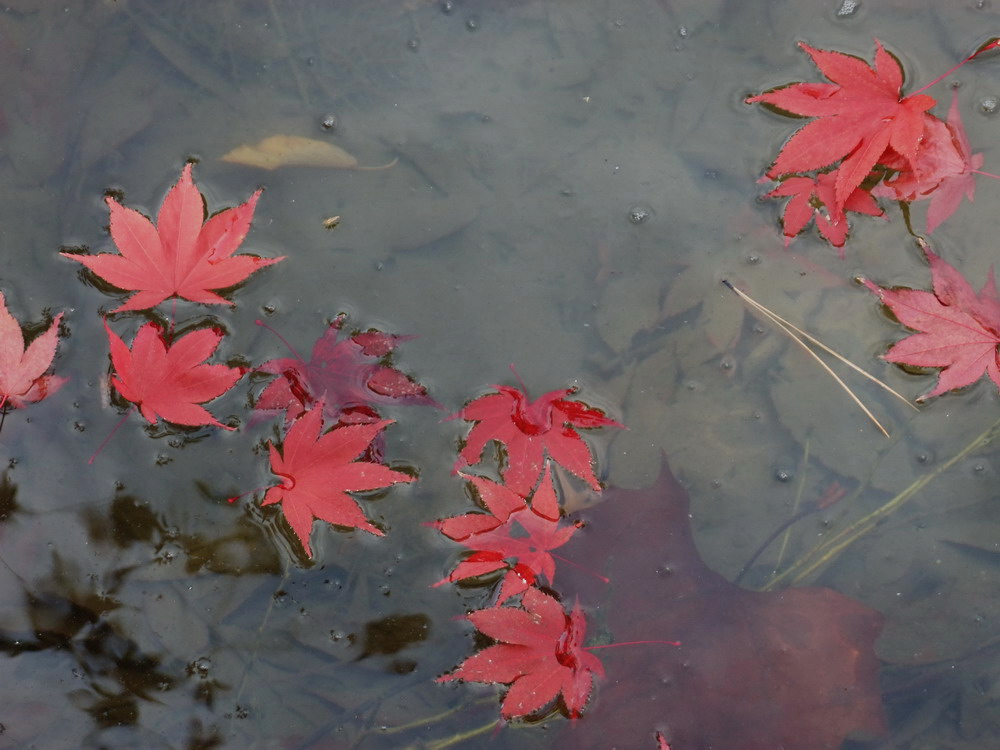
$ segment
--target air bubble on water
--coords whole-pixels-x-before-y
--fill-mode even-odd
[[[1000,106],[1000,101],[995,97],[989,96],[983,98],[980,102],[980,110],[983,114],[990,115],[995,114]]]
[[[789,482],[794,477],[794,473],[790,470],[782,468],[780,468],[775,471],[775,479],[780,482],[785,483]]]
[[[857,11],[861,4],[856,0],[843,0],[840,7],[835,14],[839,17],[848,17],[853,15]]]
[[[680,25],[677,30],[678,35],[682,38],[687,38],[691,32],[689,30],[685,25]]]
[[[647,206],[641,204],[637,204],[629,208],[628,215],[628,221],[634,225],[639,225],[644,223],[649,220],[652,214],[652,210]]]

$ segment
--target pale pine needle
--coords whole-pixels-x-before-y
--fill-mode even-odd
[[[918,410],[905,397],[886,384],[817,339],[762,305],[737,288],[727,280],[723,280],[724,284],[740,297],[746,303],[765,316],[808,353],[836,382],[869,418],[887,438],[889,433],[846,383],[806,344],[803,338],[878,385],[915,410]]]

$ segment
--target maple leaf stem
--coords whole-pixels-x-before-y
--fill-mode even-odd
[[[967,63],[971,61],[982,53],[1000,46],[1000,41],[994,39],[987,43],[963,60],[921,88],[912,93],[908,96],[915,96],[922,93],[944,79],[951,75]]]
[[[657,640],[639,640],[637,641],[633,641],[617,643],[599,645],[583,647],[584,650],[593,650],[617,647],[650,644],[658,644],[676,646],[682,646],[681,642],[677,641]]]
[[[970,170],[971,173],[976,174],[987,177],[1000,180],[1000,175],[998,175],[991,173],[979,170]]]
[[[605,583],[610,583],[610,579],[584,566],[569,559],[554,553],[550,553],[551,557],[559,560],[567,564],[577,568],[587,573],[596,577]]]
[[[8,398],[7,394],[4,394],[3,398],[0,402],[0,432],[2,432],[3,427],[5,420],[8,411],[6,407],[6,403]]]
[[[292,345],[284,337],[268,324],[258,319],[254,321],[257,326],[263,327],[271,332],[283,342],[296,359],[305,363],[305,361]]]
[[[510,363],[509,367],[519,384],[526,397],[530,400],[528,389],[525,383],[513,363]]]
[[[88,460],[88,465],[92,465],[96,459],[128,417],[135,411],[135,407],[134,403],[113,428],[97,449]]]

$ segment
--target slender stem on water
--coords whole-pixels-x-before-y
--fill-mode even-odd
[[[982,53],[997,48],[1000,44],[1000,40],[992,39],[966,58],[951,68],[943,74],[939,76],[926,85],[909,95],[912,96],[920,94],[950,75]]]
[[[770,590],[786,579],[790,579],[790,584],[798,583],[835,558],[849,546],[876,527],[881,521],[897,510],[933,480],[977,449],[990,443],[1000,431],[1000,419],[993,424],[958,453],[933,471],[916,480],[905,489],[879,508],[853,523],[810,550],[783,572],[770,580],[761,590]]]
[[[288,341],[279,333],[269,325],[258,319],[254,322],[257,326],[263,327],[271,332],[281,340],[291,352],[295,358],[303,362],[305,361]]]
[[[569,559],[553,553],[550,555],[555,559],[575,567],[596,577],[605,583],[609,583],[610,579],[575,562]]]
[[[132,406],[121,418],[108,435],[88,460],[88,465],[92,465],[97,457],[106,446],[117,431],[125,421],[135,410],[135,405]]]
[[[1000,180],[1000,175],[998,175],[980,170],[970,170],[971,173],[996,179]]]
[[[649,644],[658,644],[676,646],[681,646],[681,642],[677,641],[655,640],[641,640],[639,641],[633,641],[618,643],[607,644],[584,647],[584,650],[593,650],[610,648],[623,646],[627,646]]]

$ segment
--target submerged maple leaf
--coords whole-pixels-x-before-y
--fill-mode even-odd
[[[523,592],[543,575],[549,584],[553,583],[556,566],[549,551],[565,544],[577,529],[576,524],[560,525],[558,503],[549,468],[547,465],[542,479],[535,491],[530,508],[523,498],[505,487],[484,477],[470,477],[491,513],[472,513],[442,520],[430,524],[452,539],[473,550],[473,554],[458,564],[448,576],[435,584],[436,586],[482,575],[507,568],[498,597],[499,604]]]
[[[397,483],[414,481],[414,477],[376,463],[353,460],[365,452],[372,440],[393,420],[384,420],[370,424],[343,426],[321,435],[323,406],[322,402],[297,419],[288,431],[280,452],[272,442],[269,446],[272,472],[282,478],[282,484],[268,489],[262,505],[281,503],[285,517],[308,556],[313,556],[309,540],[312,524],[315,518],[340,526],[359,528],[379,536],[384,533],[369,522],[354,499],[347,493],[380,489]]]
[[[105,323],[115,374],[110,381],[122,397],[136,404],[147,421],[154,424],[159,417],[176,424],[192,426],[211,424],[226,429],[235,429],[219,422],[201,404],[216,398],[231,388],[243,376],[243,370],[219,364],[212,365],[203,363],[216,349],[223,334],[211,329],[196,330],[176,339],[168,346],[159,327],[152,323],[144,324],[135,335],[131,350]]]
[[[930,264],[934,292],[883,288],[865,279],[864,284],[890,308],[900,323],[919,332],[894,344],[884,356],[888,361],[922,367],[943,368],[934,388],[916,400],[921,401],[973,383],[985,372],[996,385],[1000,386],[1000,301],[992,268],[979,295],[959,272],[924,245],[924,250]]]
[[[925,115],[925,132],[916,155],[908,163],[904,160],[886,160],[887,165],[901,170],[898,174],[877,187],[874,193],[903,201],[930,200],[927,215],[927,232],[931,233],[957,210],[964,196],[972,203],[975,193],[975,175],[983,167],[984,155],[973,153],[961,118],[956,91],[953,97],[946,123],[931,115]]]
[[[110,209],[111,235],[121,255],[105,253],[95,255],[61,254],[83,264],[97,275],[118,288],[139,292],[112,312],[148,309],[173,296],[208,304],[233,304],[212,291],[227,288],[242,281],[257,269],[281,261],[283,257],[269,259],[248,255],[233,256],[248,232],[260,190],[240,206],[224,210],[205,220],[204,198],[192,182],[190,162],[184,168],[177,184],[169,191],[162,204],[155,225],[139,212],[123,206],[109,196],[105,200]]]
[[[40,401],[57,390],[66,382],[65,378],[53,375],[44,375],[50,366],[56,350],[59,324],[64,314],[59,313],[46,331],[34,339],[26,349],[21,326],[8,311],[3,293],[0,293],[0,409],[9,404],[19,409],[30,403]]]
[[[481,633],[499,642],[471,656],[452,672],[439,678],[439,682],[458,679],[479,682],[512,684],[502,703],[501,714],[506,719],[525,716],[541,709],[561,694],[570,716],[578,717],[589,699],[595,675],[603,677],[604,671],[600,661],[583,647],[586,633],[585,617],[578,603],[568,615],[556,599],[536,588],[529,588],[524,593],[521,607],[493,607],[472,612],[467,617]]]
[[[315,343],[310,361],[306,362],[301,357],[272,359],[257,367],[258,371],[280,376],[265,387],[254,408],[263,411],[286,411],[286,422],[290,422],[314,404],[322,401],[327,422],[372,423],[381,419],[372,405],[393,403],[397,401],[441,407],[427,392],[426,388],[398,370],[380,361],[391,353],[400,342],[414,338],[375,331],[360,332],[341,340],[340,335],[346,320],[346,315],[339,315]]]
[[[846,210],[876,216],[884,215],[870,192],[858,187],[849,195],[842,208],[838,208],[835,196],[835,185],[839,169],[826,173],[821,173],[815,178],[794,176],[783,180],[779,186],[764,196],[771,198],[791,196],[783,212],[783,231],[787,248],[793,238],[803,231],[813,217],[821,235],[840,250],[848,237],[849,227],[846,216]]]
[[[832,83],[797,83],[748,98],[746,102],[762,102],[796,115],[816,118],[798,130],[788,141],[767,173],[772,178],[824,168],[842,160],[834,186],[836,208],[840,212],[888,148],[908,161],[914,158],[924,132],[923,113],[936,103],[932,97],[922,94],[902,97],[903,70],[897,60],[876,40],[875,67],[855,57],[834,51],[816,49],[802,42],[799,46],[808,53],[818,68]]]
[[[590,450],[575,428],[594,428],[604,426],[624,427],[620,423],[607,417],[600,411],[580,402],[566,399],[575,389],[553,390],[530,402],[524,390],[508,386],[494,385],[498,392],[482,396],[469,403],[456,416],[475,423],[455,465],[455,471],[480,461],[487,442],[496,441],[506,448],[507,460],[502,472],[504,482],[512,491],[524,497],[529,495],[544,469],[546,455],[599,491],[601,486],[593,472],[593,458]]]

